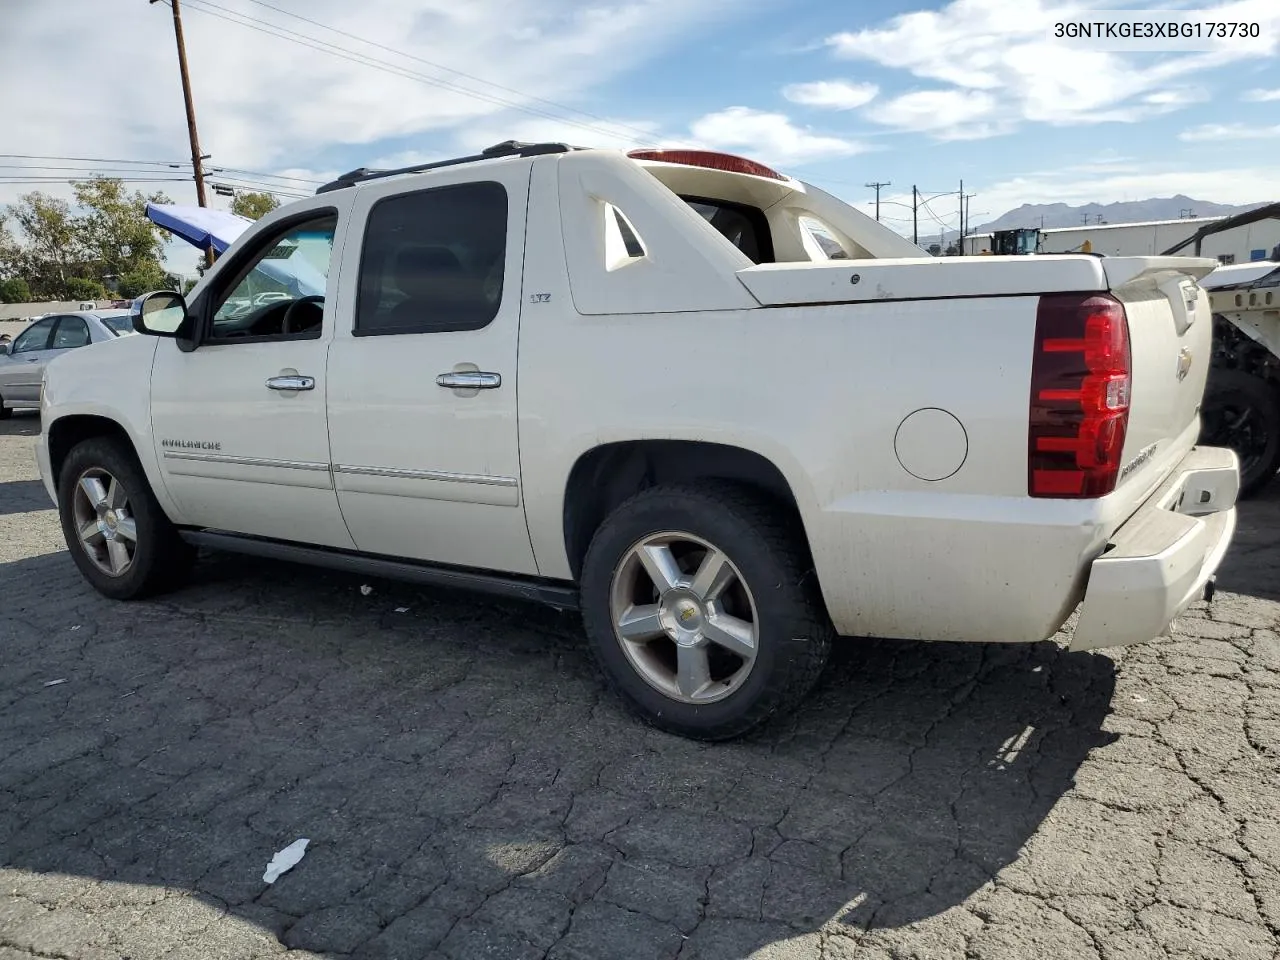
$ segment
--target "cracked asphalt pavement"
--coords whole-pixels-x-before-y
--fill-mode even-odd
[[[1277,955],[1280,898],[1280,487],[1246,505],[1213,605],[1190,611],[1177,639],[1103,653],[1069,654],[1060,643],[1002,646],[845,641],[809,706],[747,741],[700,746],[650,730],[626,716],[595,679],[574,618],[536,608],[376,581],[366,597],[355,578],[228,556],[203,560],[193,586],[152,603],[116,604],[93,594],[71,565],[30,455],[38,420],[20,415],[0,429],[0,960],[255,960],[259,958],[705,958],[1041,958],[1269,960]],[[303,860],[271,886],[261,879],[272,854],[302,837],[311,840]]]

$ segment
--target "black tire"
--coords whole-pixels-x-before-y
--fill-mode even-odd
[[[1241,461],[1241,497],[1248,497],[1257,493],[1272,480],[1280,469],[1280,389],[1275,385],[1254,375],[1237,370],[1222,369],[1211,371],[1203,405],[1201,442],[1206,445],[1225,446],[1235,450]]]
[[[655,727],[693,739],[713,741],[733,739],[796,707],[813,688],[828,660],[834,632],[822,600],[807,548],[797,534],[798,522],[772,503],[734,484],[656,486],[636,495],[617,508],[597,530],[586,555],[580,586],[583,620],[595,658],[609,685],[632,711]],[[631,548],[646,537],[665,531],[691,534],[724,552],[753,596],[757,634],[755,661],[739,687],[722,699],[707,703],[687,703],[662,693],[643,678],[626,654],[615,630],[610,604],[612,586]]]
[[[13,409],[4,405],[3,398],[0,396],[0,420],[12,418],[13,413]]]
[[[133,450],[120,441],[105,436],[82,441],[70,451],[61,469],[58,485],[58,506],[64,537],[73,560],[86,580],[99,592],[112,599],[123,600],[139,599],[175,588],[185,581],[195,561],[196,550],[183,541],[157,501]],[[123,488],[137,535],[132,561],[123,573],[114,577],[100,569],[91,558],[76,529],[73,501],[77,485],[86,471],[104,471],[117,480]]]

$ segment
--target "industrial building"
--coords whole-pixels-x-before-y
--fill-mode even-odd
[[[1038,252],[1046,254],[1086,251],[1111,256],[1156,256],[1189,237],[1203,226],[1226,219],[1222,216],[1116,224],[1096,224],[1042,230]],[[1244,225],[1205,238],[1201,256],[1216,258],[1223,264],[1244,263],[1271,258],[1280,240],[1280,220],[1272,219]],[[964,246],[965,255],[978,255],[991,249],[992,233],[966,235]],[[1180,255],[1193,256],[1192,249],[1188,247]]]

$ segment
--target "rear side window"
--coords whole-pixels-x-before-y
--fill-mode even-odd
[[[747,205],[703,198],[686,196],[682,199],[756,264],[774,262],[774,249],[767,220],[761,209]]]
[[[798,222],[801,229],[805,234],[812,245],[813,252],[821,255],[815,259],[837,260],[850,259],[849,254],[835,237],[829,227],[821,221],[813,217],[801,217]]]
[[[62,317],[55,332],[51,349],[67,349],[81,347],[90,344],[90,334],[86,323],[81,317]]]
[[[482,182],[431,189],[385,198],[374,205],[369,215],[361,261],[354,334],[358,336],[477,330],[489,324],[500,309],[506,260],[508,200],[505,188],[497,182]]]

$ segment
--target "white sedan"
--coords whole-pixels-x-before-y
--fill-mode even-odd
[[[15,409],[38,409],[40,385],[45,367],[50,361],[68,351],[135,333],[127,310],[99,310],[88,312],[71,312],[40,317],[9,343],[0,343],[0,418],[9,418]]]

